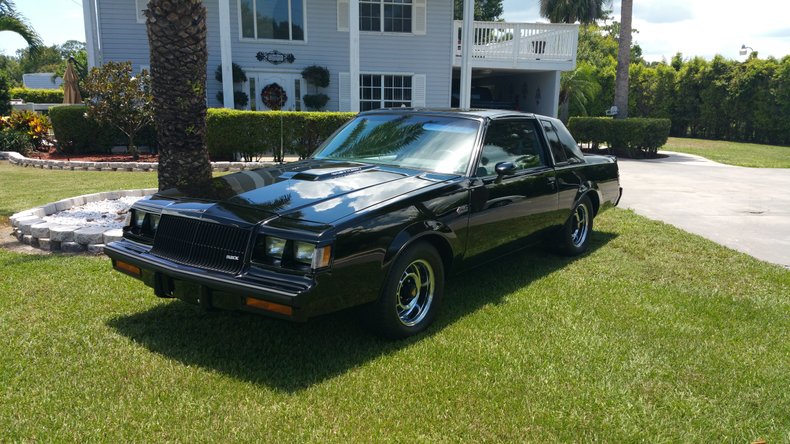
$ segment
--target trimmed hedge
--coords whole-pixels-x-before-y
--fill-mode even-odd
[[[578,143],[589,143],[596,150],[600,144],[606,144],[617,156],[635,158],[651,158],[656,157],[658,149],[667,143],[671,126],[671,119],[647,118],[639,118],[617,119],[597,117],[572,117],[569,122],[568,128]]]
[[[319,112],[245,111],[212,108],[207,111],[207,144],[212,161],[235,160],[239,156],[247,160],[252,160],[266,155],[273,156],[275,161],[281,161],[285,154],[295,154],[301,158],[308,157],[328,136],[356,115],[353,113]],[[116,129],[100,125],[86,117],[86,105],[62,105],[51,108],[49,115],[60,150],[68,154],[109,152],[113,145],[126,145],[126,137]],[[137,145],[157,146],[155,130],[152,125],[141,131],[136,138]]]
[[[100,125],[86,115],[87,109],[86,105],[61,105],[50,108],[49,115],[58,146],[61,151],[68,154],[91,153],[104,153],[109,152],[113,146],[120,145],[124,146],[128,143],[125,135],[116,128]],[[157,147],[155,130],[152,125],[144,128],[136,135],[135,142],[138,146],[146,145],[154,149]]]
[[[207,121],[207,143],[211,160],[234,160],[237,154],[248,161],[266,154],[272,155],[275,161],[281,161],[286,153],[298,154],[300,158],[308,157],[328,136],[356,115],[352,113],[328,112],[253,111],[242,111],[217,108],[208,110]]]
[[[28,103],[63,103],[64,96],[62,89],[33,89],[16,87],[10,89],[10,93],[11,99],[21,99]]]

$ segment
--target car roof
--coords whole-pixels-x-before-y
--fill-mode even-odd
[[[532,113],[526,113],[518,111],[493,109],[462,109],[440,108],[382,108],[384,109],[373,110],[360,113],[360,115],[383,114],[424,114],[454,116],[461,116],[475,118],[488,118],[493,119],[505,117],[549,117],[539,115]]]

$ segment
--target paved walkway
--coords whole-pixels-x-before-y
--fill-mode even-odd
[[[625,191],[619,205],[652,219],[660,220],[760,259],[790,268],[790,169],[745,168],[720,164],[697,156],[679,153],[661,152],[669,158],[650,160],[619,159],[622,185]]]

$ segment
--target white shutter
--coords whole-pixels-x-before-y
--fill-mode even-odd
[[[148,0],[135,0],[136,16],[137,23],[146,23],[146,18],[142,10],[146,10],[148,7]]]
[[[427,31],[427,9],[426,0],[414,0],[412,8],[412,20],[413,34],[418,35],[425,35]]]
[[[338,97],[339,105],[339,111],[351,111],[351,106],[350,98],[351,93],[350,89],[351,87],[350,74],[347,72],[340,72],[339,75],[339,99]]]
[[[412,107],[426,107],[426,74],[417,74],[412,76]]]
[[[337,31],[349,31],[349,0],[337,0]]]

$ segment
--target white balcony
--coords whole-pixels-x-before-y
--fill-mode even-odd
[[[474,21],[473,52],[471,62],[473,68],[544,70],[571,70],[575,68],[578,39],[578,25],[566,24],[518,23],[498,22],[482,22]],[[454,66],[460,67],[462,50],[461,39],[462,21],[455,21],[454,30]]]

